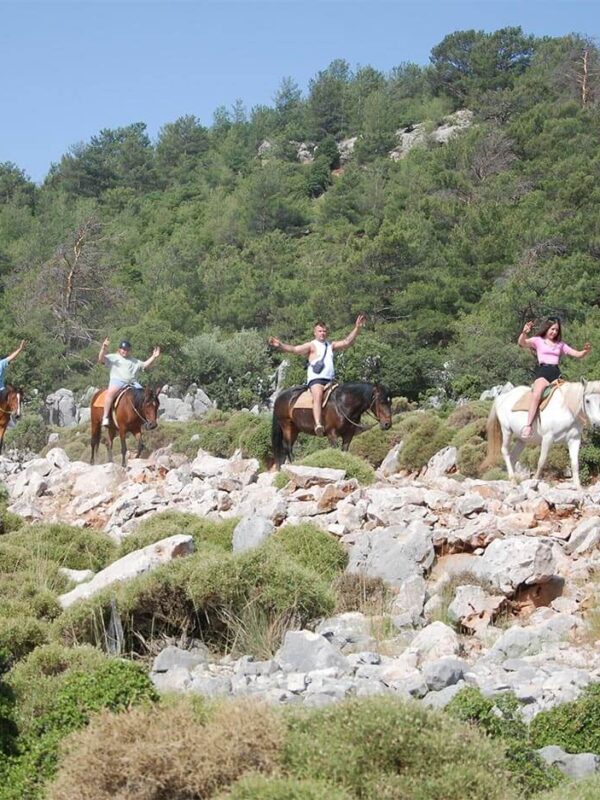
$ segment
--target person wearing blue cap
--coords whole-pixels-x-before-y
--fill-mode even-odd
[[[131,385],[141,388],[136,379],[137,373],[141,370],[149,368],[160,355],[160,347],[155,347],[151,356],[144,362],[131,356],[131,343],[125,339],[120,342],[117,353],[109,354],[107,352],[110,342],[106,337],[101,346],[98,357],[98,362],[110,366],[109,385],[105,396],[103,416],[101,425],[106,428],[109,424],[109,416],[111,406],[115,397],[121,389]]]

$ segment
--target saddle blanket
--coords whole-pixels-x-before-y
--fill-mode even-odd
[[[104,408],[104,402],[107,390],[102,390],[96,397],[93,402],[93,407],[98,408]],[[114,401],[113,406],[113,411],[117,408],[120,401],[122,397],[129,387],[125,387],[117,395]]]
[[[565,382],[559,378],[558,380],[553,382],[544,390],[538,411],[542,411],[548,404],[555,390]],[[533,393],[530,389],[522,395],[512,408],[513,411],[523,411],[528,412],[529,410]]]
[[[307,389],[299,395],[293,406],[293,410],[306,409],[313,409],[313,398],[309,389]],[[339,385],[334,382],[324,387],[325,390],[323,396],[322,407],[325,407],[333,390]]]

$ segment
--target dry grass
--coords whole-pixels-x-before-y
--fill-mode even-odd
[[[101,713],[86,729],[75,734],[67,740],[65,756],[57,776],[48,793],[50,800],[188,800],[210,798],[248,772],[268,774],[276,768],[283,737],[283,729],[275,713],[264,706],[248,702],[225,703],[217,707],[206,722],[199,720],[190,706],[182,701],[171,705],[149,709],[135,709],[119,714]]]
[[[391,600],[394,594],[381,578],[375,578],[359,573],[343,573],[334,579],[332,586],[336,599],[335,614],[353,611],[359,611],[369,616],[384,615],[389,612]]]

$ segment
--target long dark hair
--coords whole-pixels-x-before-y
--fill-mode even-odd
[[[558,335],[555,341],[560,342],[562,339],[562,331],[561,322],[559,318],[555,316],[551,316],[546,319],[542,324],[537,334],[536,335],[540,337],[545,337],[548,331],[553,325],[558,324]]]

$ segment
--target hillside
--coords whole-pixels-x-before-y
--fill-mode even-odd
[[[11,368],[12,380],[43,392],[62,385],[78,390],[106,379],[94,359],[103,336],[132,339],[135,354],[145,358],[156,343],[165,351],[152,378],[185,387],[194,380],[222,407],[247,407],[261,397],[277,359],[265,349],[268,332],[288,341],[306,340],[315,318],[325,317],[334,333],[345,333],[360,310],[369,314],[368,330],[339,362],[340,377],[378,379],[409,399],[442,387],[450,397],[473,396],[492,383],[526,380],[531,363],[514,345],[523,320],[554,312],[564,318],[567,342],[595,344],[584,370],[594,374],[600,354],[598,327],[599,271],[598,207],[600,70],[598,50],[582,36],[537,40],[512,27],[491,33],[460,31],[449,35],[433,49],[428,67],[402,63],[387,75],[370,66],[353,69],[341,59],[315,74],[305,95],[291,77],[282,80],[272,106],[219,108],[207,129],[191,115],[166,123],[153,143],[143,122],[100,132],[89,141],[74,145],[35,187],[15,164],[0,164],[0,342],[7,353],[23,337],[31,344]],[[471,123],[449,136],[439,133],[457,111],[468,111]],[[290,383],[302,378],[300,359],[287,376]],[[574,378],[583,367],[570,363],[568,377]]]

